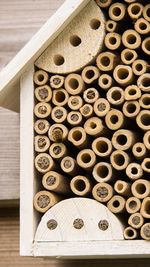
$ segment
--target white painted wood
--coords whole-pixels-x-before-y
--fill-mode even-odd
[[[105,19],[103,13],[94,0],[91,0],[87,5],[69,24],[49,46],[44,52],[37,60],[35,63],[36,66],[49,72],[55,73],[59,73],[63,74],[80,71],[84,67],[88,64],[92,63],[94,59],[97,55],[102,50],[103,46],[103,42],[105,34]],[[55,65],[55,59],[56,55],[61,55],[64,59],[64,63],[61,65]],[[77,37],[79,37],[81,42],[79,45],[75,46],[73,44],[78,40]],[[97,26],[94,22],[93,24],[93,20],[101,24]],[[99,27],[96,29],[91,28],[95,26]]]
[[[35,241],[43,242],[70,241],[86,241],[90,240],[94,241],[99,240],[124,240],[123,233],[124,228],[119,219],[115,215],[110,212],[106,206],[100,203],[95,200],[86,198],[73,198],[64,200],[57,204],[46,212],[42,218],[37,230],[35,237]],[[80,229],[74,228],[73,223],[75,219],[82,219],[85,225]],[[50,220],[57,220],[58,226],[54,230],[50,230],[47,226],[47,222]],[[101,220],[106,220],[109,224],[108,229],[104,231],[100,229],[98,225]]]
[[[36,219],[35,212],[33,208],[33,202],[34,190],[36,190],[34,175],[34,161],[33,134],[34,134],[33,129],[33,114],[34,98],[33,89],[34,87],[33,82],[33,78],[34,66],[32,65],[24,74],[21,78],[21,114],[20,119],[21,123],[20,128],[20,197],[21,195],[20,204],[20,226],[21,224],[20,231],[20,255],[32,255],[32,245],[34,237],[36,225],[35,221]]]
[[[142,258],[149,258],[150,256],[150,243],[146,241],[141,240],[127,241],[123,240],[125,241],[89,241],[67,242],[35,242],[34,245],[34,256],[47,256],[54,257],[59,259],[66,258],[77,258],[81,259],[83,258],[85,259],[90,258],[94,259],[99,258]]]
[[[7,108],[17,111],[19,110],[19,87],[20,89],[19,82],[20,76],[26,69],[28,67],[32,64],[53,41],[60,33],[70,22],[86,5],[90,0],[66,0],[65,2],[59,9],[45,24],[25,46],[14,58],[0,73],[0,105]]]

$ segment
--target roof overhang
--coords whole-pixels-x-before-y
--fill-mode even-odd
[[[64,29],[79,12],[87,5],[90,0],[66,0],[64,3],[57,11],[43,26],[32,38],[24,47],[10,62],[0,73],[0,106],[19,112],[20,102],[20,77],[25,71],[42,53],[53,41]]]

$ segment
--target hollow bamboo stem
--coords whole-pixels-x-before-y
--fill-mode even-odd
[[[49,149],[50,145],[50,141],[48,137],[43,135],[37,135],[36,137],[35,135],[34,142],[35,151],[38,152],[45,152]]]
[[[123,4],[118,2],[113,4],[112,4],[109,9],[109,15],[110,19],[114,20],[115,21],[120,21],[124,19],[126,14],[126,6]]]
[[[116,214],[121,213],[125,211],[125,205],[126,201],[125,200],[122,196],[116,195],[114,195],[109,201],[107,204],[108,209],[112,212]]]
[[[110,184],[102,182],[98,183],[93,187],[92,193],[93,197],[93,198],[100,202],[105,203],[109,201],[113,196],[114,192],[113,188]]]
[[[94,179],[98,182],[111,182],[114,178],[114,172],[111,165],[109,163],[105,162],[100,162],[98,163],[94,166],[92,174]]]
[[[84,149],[80,151],[77,156],[77,161],[78,165],[84,169],[88,170],[92,170],[93,167],[96,163],[96,156],[94,152],[90,149]]]
[[[67,115],[67,110],[65,108],[60,106],[60,107],[58,106],[57,108],[57,106],[53,108],[51,113],[51,117],[54,122],[57,123],[62,123],[66,121]]]
[[[133,63],[136,59],[138,56],[137,52],[134,50],[127,48],[125,48],[121,53],[121,59],[124,64],[129,65]]]
[[[96,60],[96,63],[98,67],[100,70],[106,72],[104,71],[108,71],[108,72],[113,70],[118,63],[119,62],[119,58],[114,53],[110,52],[106,51],[108,52],[103,52],[99,54]]]
[[[139,100],[139,102],[140,106],[144,109],[150,109],[150,95],[148,92],[147,94],[143,94]]]
[[[41,103],[36,104],[34,109],[34,113],[36,117],[41,119],[46,118],[50,115],[52,109],[50,104],[43,102],[39,102]]]
[[[126,151],[125,150],[131,149],[136,142],[137,140],[137,136],[134,132],[130,130],[121,129],[117,131],[113,134],[112,139],[112,143],[115,149]]]
[[[61,165],[60,163],[61,168],[63,171],[63,172],[72,176],[76,175],[78,173],[79,169],[79,166],[78,168],[77,163],[75,159],[69,156],[64,157],[61,161]]]
[[[94,104],[94,110],[95,114],[99,117],[105,117],[108,112],[109,112],[110,108],[110,103],[104,98],[98,98],[96,102]]]
[[[65,82],[65,88],[68,92],[69,94],[73,95],[77,95],[81,93],[82,93],[83,89],[84,91],[85,86],[84,82],[82,78],[79,74],[71,73],[73,74],[70,74],[66,77]]]
[[[126,202],[126,210],[129,214],[133,214],[139,211],[141,207],[141,203],[140,199],[139,199],[135,197],[129,197]]]
[[[63,106],[67,105],[69,97],[69,96],[68,92],[64,89],[56,89],[58,90],[53,90],[53,92],[52,103],[56,106]]]
[[[77,95],[78,96],[70,96],[68,101],[68,105],[70,109],[76,111],[74,110],[79,110],[83,105],[83,101],[81,97]]]
[[[44,213],[50,208],[59,202],[62,198],[56,194],[51,192],[49,192],[45,190],[38,192],[34,197],[34,205],[35,209],[39,212]]]
[[[54,143],[52,144],[51,145],[49,151],[50,156],[55,159],[57,160],[61,160],[63,157],[67,156],[68,152],[67,148],[66,147],[63,143]]]
[[[72,111],[68,113],[67,118],[68,123],[72,126],[76,126],[81,124],[82,122],[82,116],[80,112],[76,111]]]
[[[35,168],[39,171],[37,172],[44,173],[45,173],[51,170],[54,170],[55,168],[55,163],[50,155],[46,153],[41,153],[37,155],[35,159]]]
[[[118,150],[114,150],[116,151],[113,151],[110,157],[110,161],[112,165],[115,169],[119,171],[124,170],[125,170],[130,162],[130,160],[131,160],[129,155],[124,151]]]
[[[135,144],[134,145],[132,149],[132,152],[134,156],[134,158],[135,156],[137,160],[141,160],[146,157],[147,152],[146,148],[144,144],[140,142],[138,142]]]
[[[69,132],[68,136],[68,140],[76,147],[80,148],[80,149],[86,146],[88,141],[88,140],[85,130],[81,127],[76,127],[72,128]]]
[[[142,179],[139,179],[137,180],[132,184],[131,189],[133,196],[134,196],[140,199],[143,199],[149,196],[150,196],[150,182],[146,180]]]
[[[88,88],[88,89],[84,91],[83,96],[84,101],[89,104],[91,104],[95,103],[95,102],[99,97],[99,92],[94,88]]]
[[[40,86],[44,85],[48,82],[49,78],[48,74],[46,74],[48,73],[42,70],[39,70],[34,73],[34,78],[33,79],[35,83],[35,84]]]
[[[129,178],[129,179],[133,181],[139,179],[143,176],[143,171],[141,165],[137,163],[131,163],[127,166],[126,170],[126,174]]]
[[[105,118],[105,122],[107,126],[110,130],[117,130],[123,127],[125,123],[125,119],[123,113],[120,111],[116,109],[112,109],[106,114]]]
[[[130,226],[126,228],[125,227],[124,234],[124,238],[128,240],[133,240],[137,238],[138,237],[138,233],[137,230]]]
[[[138,114],[139,114],[140,110],[140,106],[138,101],[125,101],[124,106],[123,104],[123,108],[122,110],[124,115],[129,118],[131,119],[135,119]]]
[[[124,92],[125,94],[125,100],[130,100],[134,101],[139,99],[141,96],[141,90],[135,85],[130,85],[127,87],[126,88]]]
[[[143,110],[137,115],[136,120],[137,124],[139,127],[140,128],[144,131],[146,131],[150,130],[150,110]]]
[[[142,215],[138,212],[137,213],[131,214],[128,220],[128,224],[135,229],[140,229],[144,223],[144,220]]]
[[[108,90],[107,95],[107,99],[109,102],[111,104],[115,106],[119,106],[123,104],[125,99],[125,97],[124,90],[122,88],[118,87],[112,87]]]
[[[145,223],[141,228],[140,234],[143,239],[149,241],[150,239],[150,223]]]
[[[97,117],[92,117],[90,118],[85,122],[84,127],[86,133],[91,136],[101,136],[107,134],[109,132],[107,128],[104,125],[101,119]]]
[[[110,156],[110,155],[112,152],[112,146],[111,142],[108,138],[104,137],[98,137],[100,138],[96,138],[92,143],[92,149],[95,153],[98,156],[103,158],[104,156],[104,158]]]
[[[70,182],[68,178],[64,176],[59,173],[54,171],[50,171],[45,174],[42,179],[42,183],[45,189],[56,192],[57,193],[67,195],[71,193],[70,186]]]
[[[150,149],[150,131],[147,131],[144,135],[144,136],[143,140],[144,144],[149,151]]]
[[[131,184],[127,182],[121,180],[117,180],[114,185],[114,190],[120,195],[129,197],[131,194]]]
[[[47,120],[41,119],[40,119],[36,121],[34,125],[34,129],[37,134],[42,134],[40,135],[45,134],[48,132],[50,125],[50,124]]]
[[[149,173],[150,173],[150,158],[144,158],[142,162],[141,166],[144,172]]]
[[[149,210],[150,204],[150,197],[146,197],[143,201],[142,203],[140,212],[143,217],[147,219],[150,219],[150,208]]]
[[[136,20],[142,15],[143,9],[143,5],[139,3],[135,2],[137,3],[133,3],[129,5],[127,11],[128,9],[128,13],[129,15],[132,20]]]
[[[65,78],[63,76],[59,75],[52,75],[50,79],[50,86],[55,89],[58,89],[63,87]]]
[[[47,85],[42,85],[44,86],[37,87],[35,90],[35,96],[38,101],[43,102],[49,102],[51,100],[52,96],[52,92],[51,88]]]
[[[100,75],[99,70],[97,67],[93,66],[87,66],[83,69],[82,73],[82,77],[83,81],[87,84],[91,84],[92,83],[98,79]]]
[[[130,29],[128,30],[127,30],[123,33],[122,38],[122,42],[124,46],[130,49],[134,49],[132,50],[139,48],[141,44],[141,39],[140,34],[135,31],[136,30]]]
[[[62,142],[62,141],[67,139],[68,134],[68,130],[67,127],[62,124],[56,123],[54,124],[50,127],[50,128],[48,132],[48,135],[51,141],[56,142]]]
[[[122,86],[125,87],[130,84],[134,82],[134,77],[133,72],[131,67],[126,65],[119,65],[115,67],[113,74],[113,76],[116,82]]]
[[[74,177],[73,178],[70,183],[70,187],[73,193],[79,196],[85,196],[89,195],[92,189],[92,186],[90,181],[87,177],[79,175]]]
[[[80,109],[80,113],[81,113],[83,117],[88,118],[92,116],[93,114],[93,106],[89,104],[87,104],[83,105]]]
[[[117,33],[113,32],[110,32],[106,34],[104,42],[106,47],[110,50],[114,50],[112,51],[119,49],[121,45],[121,35]]]
[[[100,75],[98,82],[99,87],[102,88],[102,89],[107,91],[112,85],[113,87],[114,81],[110,75],[106,74],[101,74],[103,75]]]

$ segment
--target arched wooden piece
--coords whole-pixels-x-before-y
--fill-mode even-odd
[[[35,241],[39,242],[58,241],[91,241],[106,240],[124,240],[123,231],[124,227],[117,217],[109,211],[107,207],[100,203],[92,199],[84,198],[71,198],[60,202],[46,212],[42,218],[40,222],[36,232]],[[46,226],[49,225],[50,229]],[[83,220],[81,221],[75,219],[77,219]]]
[[[95,2],[96,1],[92,0],[71,22],[65,29],[53,42],[37,60],[36,59],[35,65],[40,68],[53,73],[61,73],[63,74],[78,71],[88,64],[92,62],[94,57],[99,53],[102,47],[105,33],[104,24],[105,20],[102,12]]]

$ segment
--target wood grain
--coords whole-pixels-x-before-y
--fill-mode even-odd
[[[135,267],[133,266],[139,267],[143,266],[148,267],[150,266],[150,259],[125,259],[117,260],[113,259],[109,260],[101,259],[103,260],[64,260],[44,258],[21,257],[19,255],[19,220],[18,215],[19,211],[16,209],[0,209],[0,267],[28,267],[26,266],[35,267],[50,267],[48,266],[57,267],[74,267],[78,265],[78,267],[95,267],[99,266],[108,267]]]

